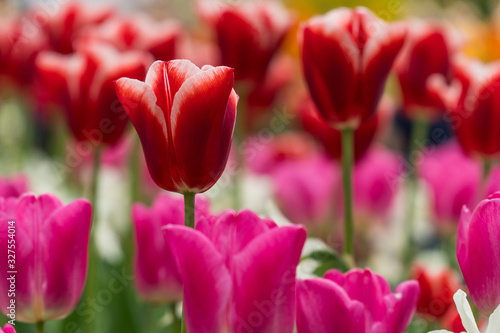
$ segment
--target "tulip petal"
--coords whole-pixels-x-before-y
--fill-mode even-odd
[[[227,67],[218,67],[203,71],[187,79],[174,97],[171,118],[173,144],[180,173],[186,191],[197,192],[203,192],[213,185],[224,169],[228,156],[233,132],[236,113],[236,95],[232,93],[234,78],[233,70]]]
[[[380,331],[374,330],[375,332],[386,333],[397,333],[404,332],[410,323],[412,318],[415,313],[420,293],[420,288],[418,282],[414,281],[407,281],[400,284],[396,289],[394,294],[387,295],[384,299],[387,311],[387,313],[380,326]]]
[[[346,292],[339,286],[335,283],[326,279],[315,278],[308,280],[297,280],[297,329],[298,333],[366,333],[365,309],[362,303],[350,299]]]
[[[469,303],[467,300],[467,296],[465,292],[461,290],[458,290],[453,297],[456,305],[457,309],[462,320],[463,327],[466,329],[467,333],[480,333],[480,332],[475,321],[473,313]]]
[[[230,313],[231,313],[230,325],[232,325],[232,332],[240,332],[244,330],[251,332],[270,333],[278,332],[287,333],[292,333],[294,326],[295,298],[295,279],[296,269],[306,237],[305,228],[296,226],[286,226],[279,228],[275,228],[256,238],[242,251],[233,257],[232,267],[233,283],[233,293]]]
[[[138,133],[150,173],[154,181],[160,186],[167,190],[173,191],[177,188],[173,179],[172,179],[175,174],[175,166],[173,166],[170,157],[168,142],[167,124],[162,111],[157,104],[157,99],[153,90],[148,84],[137,80],[125,78],[122,78],[116,81],[116,88],[118,97]]]
[[[165,231],[166,240],[176,260],[184,287],[184,306],[187,332],[206,333],[221,332],[225,323],[224,319],[227,312],[227,305],[231,292],[231,277],[224,263],[224,259],[217,251],[208,239],[200,232],[181,226],[166,226]]]
[[[46,311],[44,319],[49,320],[61,319],[68,315],[76,305],[81,297],[87,273],[88,249],[92,216],[91,203],[84,199],[79,199],[56,210],[47,220],[42,230],[41,241],[45,248],[42,256],[43,260],[40,264],[44,266],[45,275],[43,300]],[[71,265],[67,264],[70,257]]]
[[[490,316],[489,318],[487,330],[486,329],[485,333],[493,333],[500,332],[500,304],[496,309]]]

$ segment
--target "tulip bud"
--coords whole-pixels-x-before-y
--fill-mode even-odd
[[[471,296],[478,309],[485,314],[489,314],[495,310],[500,304],[500,264],[498,259],[500,254],[500,192],[496,192],[487,199],[483,200],[478,204],[472,213],[468,208],[464,206],[460,219],[457,240],[457,256],[460,267]]]
[[[238,97],[233,89],[234,76],[233,70],[227,67],[217,67],[205,66],[201,69],[187,60],[175,60],[167,62],[156,61],[150,68],[144,82],[123,77],[116,82],[116,90],[119,98],[138,133],[150,173],[157,185],[167,190],[181,193],[190,192],[197,193],[206,191],[219,179],[225,167],[228,158],[236,116],[236,108]]]
[[[36,197],[32,194],[25,194],[17,199],[0,199],[0,282],[2,291],[12,290],[12,292],[1,292],[0,297],[0,307],[2,312],[7,315],[8,307],[13,299],[15,300],[16,320],[32,323],[61,319],[69,315],[75,308],[81,296],[84,286],[87,272],[88,248],[92,215],[90,203],[82,198],[64,206],[55,195],[46,194]],[[7,260],[8,249],[15,251],[15,262]]]

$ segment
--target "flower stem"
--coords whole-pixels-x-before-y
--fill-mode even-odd
[[[141,159],[140,152],[140,142],[137,136],[133,136],[133,146],[130,159],[131,182],[130,186],[131,194],[131,202],[133,203],[139,200],[141,196],[140,179],[140,163]]]
[[[44,322],[42,321],[35,323],[36,327],[36,332],[39,333],[44,333]]]
[[[185,226],[191,228],[195,228],[195,193],[187,192],[185,192],[184,195],[185,218]],[[185,323],[185,319],[184,312],[185,314],[185,309],[183,306],[182,316],[181,329],[181,333],[185,333],[187,332]]]
[[[345,221],[344,226],[344,254],[351,258],[351,261],[354,257],[354,249],[353,240],[354,236],[353,215],[353,206],[352,173],[354,158],[354,128],[344,128],[342,131],[342,176],[343,186],[344,208],[344,217]]]
[[[93,162],[92,175],[90,191],[89,195],[89,199],[92,205],[94,218],[95,217],[97,201],[98,181],[100,171],[101,161],[101,153],[102,151],[100,147],[96,147],[94,151]]]
[[[490,160],[485,159],[483,162],[482,179],[483,185],[485,185],[491,170],[492,164]]]
[[[415,219],[418,184],[417,178],[418,170],[418,165],[420,158],[419,149],[425,149],[425,141],[428,130],[428,123],[426,119],[422,118],[415,118],[410,141],[408,179],[407,188],[407,208],[406,217],[407,221],[406,226],[406,248],[404,252],[404,267],[406,272],[409,272],[410,267],[413,260],[415,249],[415,241],[413,237],[413,231],[415,223]]]

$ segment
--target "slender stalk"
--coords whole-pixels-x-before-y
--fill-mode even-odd
[[[404,252],[404,261],[405,269],[408,273],[414,256],[415,241],[413,237],[413,232],[415,221],[417,194],[418,185],[417,172],[418,174],[419,149],[424,149],[429,125],[426,119],[420,118],[415,118],[410,140],[408,180],[407,187],[407,193],[408,201],[407,199],[406,234],[407,239],[406,248]]]
[[[95,239],[95,229],[98,201],[98,183],[101,161],[101,154],[102,152],[100,147],[96,147],[94,153],[92,175],[89,197],[89,199],[92,205],[93,217],[91,235],[89,245],[89,259],[87,281],[83,300],[84,300],[96,297],[98,286],[98,268],[99,262]],[[85,331],[87,333],[94,333],[94,321],[84,321]]]
[[[44,322],[42,321],[40,322],[38,322],[34,325],[36,325],[36,332],[39,333],[44,333]]]
[[[492,167],[492,162],[486,159],[483,162],[482,179],[483,185],[487,183],[486,182]]]
[[[130,188],[131,192],[131,203],[138,201],[141,196],[140,185],[140,142],[137,136],[134,136],[133,141],[133,148],[131,154],[130,160],[131,180]]]
[[[248,134],[247,131],[247,93],[249,88],[245,85],[240,85],[238,90],[239,98],[237,114],[235,126],[235,136],[236,146],[235,153],[237,165],[236,173],[233,181],[234,187],[234,198],[233,205],[235,210],[239,210],[242,206],[242,182],[245,172],[244,144]]]
[[[185,218],[185,225],[186,227],[195,228],[195,193],[187,192],[184,195]],[[185,333],[187,332],[185,324],[184,308],[183,307],[182,316],[181,329],[181,333]]]
[[[344,228],[344,254],[348,256],[352,261],[354,257],[354,243],[353,208],[353,198],[352,171],[354,159],[354,128],[346,128],[342,130],[342,178],[343,186],[344,208],[344,221],[345,219]]]

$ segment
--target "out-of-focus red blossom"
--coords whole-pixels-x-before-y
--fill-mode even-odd
[[[28,12],[27,16],[29,20],[27,23],[31,29],[41,29],[47,35],[51,50],[60,53],[69,54],[75,51],[75,45],[76,37],[86,29],[96,25],[100,24],[113,16],[115,9],[112,7],[104,5],[89,5],[89,2],[71,0],[65,4],[53,3],[50,9],[48,6],[36,8],[32,11]]]
[[[459,284],[458,277],[455,271],[449,268],[440,270],[427,268],[421,264],[419,262],[413,266],[409,277],[418,281],[421,291],[419,301],[418,300],[417,312],[431,318],[439,319],[445,317],[450,308],[454,308],[453,303],[454,305],[453,295],[459,288]]]
[[[140,138],[150,173],[157,185],[167,190],[181,193],[190,192],[196,193],[205,191],[214,185],[224,170],[229,154],[235,122],[238,97],[233,89],[234,75],[232,68],[204,66],[202,70],[187,60],[174,60],[166,62],[157,61],[151,66],[144,82],[123,77],[116,82],[116,91]]]
[[[301,102],[299,113],[302,126],[306,131],[318,139],[330,156],[338,160],[341,159],[342,153],[341,131],[331,126],[321,117],[314,104],[309,98]],[[388,123],[392,116],[393,111],[391,103],[383,100],[377,113],[370,119],[360,125],[354,132],[354,154],[355,160],[359,160],[369,147],[376,135],[378,129],[383,127]]]
[[[180,23],[174,20],[154,21],[148,16],[144,15],[135,15],[127,17],[113,17],[102,24],[92,28],[83,33],[84,40],[88,38],[100,40],[112,44],[120,51],[139,50],[150,52],[154,56],[155,60],[171,60],[176,58],[176,48],[178,40],[182,32]]]
[[[329,124],[341,127],[349,126],[355,128],[372,117],[375,112],[384,88],[386,79],[395,59],[404,43],[407,29],[401,24],[387,24],[378,18],[370,11],[362,6],[355,9],[341,8],[333,10],[322,16],[315,16],[301,26],[299,34],[300,45],[304,75],[312,98],[322,116]]]
[[[496,158],[500,155],[500,132],[496,126],[500,121],[500,80],[500,61],[485,65],[477,60],[472,60],[461,57],[457,57],[453,63],[453,67],[455,78],[460,81],[462,88],[462,92],[458,101],[450,110],[450,115],[447,117],[456,134],[458,141],[466,152],[473,156],[479,157],[486,160],[492,160]]]
[[[436,91],[447,85],[451,78],[451,59],[458,50],[458,46],[448,28],[439,23],[420,20],[412,20],[408,22],[408,35],[404,46],[396,61],[395,68],[401,88],[405,112],[411,116],[421,116],[433,119],[437,117],[447,108],[446,101]]]
[[[266,114],[270,114],[270,108],[278,97],[280,92],[289,84],[293,81],[296,71],[294,60],[293,58],[286,54],[282,53],[273,58],[265,79],[260,83],[254,86],[250,91],[247,97],[247,105],[246,118],[249,129],[256,126],[256,125]],[[286,124],[282,124],[283,128]]]
[[[265,78],[267,70],[272,58],[282,43],[286,35],[296,20],[278,1],[253,1],[230,4],[212,0],[199,0],[197,4],[197,10],[202,19],[214,29],[217,36],[222,65],[235,68],[235,79],[255,82],[259,82]]]
[[[40,29],[27,30],[25,26],[26,24],[23,17],[19,17],[14,19],[2,19],[0,22],[0,34],[3,38],[0,38],[0,76],[8,77],[12,82],[22,87],[33,84],[35,68],[35,59],[40,52],[48,48],[47,38]]]
[[[180,40],[177,49],[178,59],[185,59],[189,60],[193,63],[200,68],[205,65],[210,65],[215,66],[219,61],[219,55],[217,47],[213,42],[209,41],[193,36],[188,35],[184,35]]]
[[[441,322],[441,327],[454,333],[458,333],[467,332],[462,323],[462,320],[455,306],[450,306],[447,313],[442,317]]]
[[[433,153],[426,154],[423,159],[418,171],[420,176],[426,184],[430,192],[430,198],[435,219],[436,225],[441,231],[446,232],[450,229],[455,230],[458,223],[463,205],[470,207],[476,203],[481,181],[481,168],[479,164],[466,155],[456,142],[450,142],[436,148]]]
[[[11,177],[0,177],[0,198],[17,198],[22,194],[28,191],[28,183],[26,178],[23,174]]]
[[[309,158],[317,152],[316,146],[310,137],[302,133],[289,131],[275,137],[268,141],[262,142],[258,137],[249,139],[245,145],[245,150],[246,164],[255,174],[270,174],[280,165],[285,162],[299,160],[304,160]]]
[[[135,233],[135,254],[134,258],[135,282],[139,294],[144,300],[157,304],[166,304],[182,300],[182,281],[171,250],[163,235],[162,228],[168,225],[184,225],[184,198],[160,193],[155,199],[153,205],[149,208],[140,203],[135,203],[132,208],[132,216]],[[204,197],[196,196],[196,222],[209,216],[209,203]]]
[[[148,67],[152,60],[150,54],[140,51],[119,52],[109,44],[95,41],[79,45],[77,53],[70,55],[63,55],[52,52],[45,52],[40,54],[37,60],[37,69],[42,83],[48,91],[52,101],[63,109],[69,127],[76,140],[90,142],[95,145],[102,144],[114,144],[120,139],[125,129],[128,119],[118,99],[114,86],[114,81],[124,76],[140,79],[144,79]]]
[[[341,175],[339,166],[331,160],[319,154],[317,154],[306,159],[285,161],[275,168],[272,174],[272,181],[276,200],[283,214],[293,223],[306,225],[311,232],[311,227],[318,226],[324,226],[327,218],[332,218],[333,215],[332,204],[334,197],[335,189],[340,186]],[[314,230],[314,232],[318,231],[324,234],[324,230]]]

